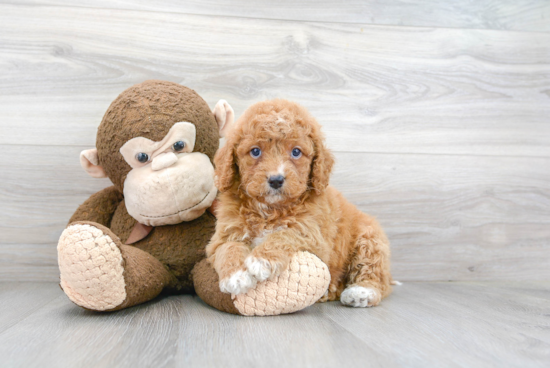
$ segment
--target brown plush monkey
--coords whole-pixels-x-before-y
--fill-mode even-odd
[[[78,208],[60,238],[58,246],[58,256],[60,271],[60,285],[71,301],[84,308],[97,311],[114,311],[151,300],[163,291],[180,293],[196,291],[203,300],[218,309],[236,314],[275,314],[270,311],[275,309],[281,313],[299,310],[315,302],[319,290],[313,296],[310,288],[288,294],[281,285],[289,280],[274,280],[258,285],[254,296],[244,295],[234,298],[219,291],[217,274],[204,259],[204,249],[214,232],[215,216],[207,210],[212,204],[217,193],[214,183],[213,157],[219,145],[219,137],[224,135],[233,122],[233,111],[226,101],[220,100],[212,113],[204,100],[194,91],[175,83],[151,80],[134,86],[123,92],[109,107],[98,129],[96,144],[97,148],[81,152],[81,165],[92,177],[109,177],[114,185],[93,195]],[[320,270],[327,267],[313,255],[303,254],[301,259],[294,260],[295,271],[288,269],[285,277],[303,285],[316,285],[323,291],[326,274]]]

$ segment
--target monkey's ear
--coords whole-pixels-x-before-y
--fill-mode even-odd
[[[216,120],[218,124],[220,137],[225,137],[227,133],[231,128],[234,122],[234,112],[231,106],[223,99],[218,101],[213,111]]]
[[[87,173],[91,176],[95,178],[103,178],[107,177],[107,175],[103,168],[99,164],[98,153],[96,148],[92,148],[94,149],[85,150],[80,153],[80,161],[81,165]]]

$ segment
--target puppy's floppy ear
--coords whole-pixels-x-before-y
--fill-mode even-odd
[[[230,134],[227,138],[226,144],[218,150],[214,158],[215,168],[215,182],[216,186],[220,192],[225,192],[232,186],[238,174],[238,170],[236,162],[235,152],[237,143],[237,134]]]
[[[315,153],[312,162],[312,167],[310,177],[311,186],[313,187],[318,194],[325,190],[329,183],[330,176],[334,162],[334,158],[329,149],[325,146],[322,134],[318,131],[313,138]]]

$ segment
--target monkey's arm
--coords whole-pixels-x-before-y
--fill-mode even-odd
[[[94,194],[79,206],[68,222],[71,223],[78,221],[88,221],[95,222],[107,227],[110,227],[112,217],[119,204],[123,199],[123,194],[117,190],[113,185]]]

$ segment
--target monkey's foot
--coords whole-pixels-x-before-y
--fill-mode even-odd
[[[216,308],[227,312],[249,316],[266,316],[292,313],[303,309],[313,304],[326,293],[330,280],[330,273],[327,265],[316,256],[307,252],[298,252],[292,259],[288,268],[284,270],[275,278],[257,283],[255,287],[242,294],[232,295],[220,292],[217,274],[212,267],[206,260],[201,261],[194,269],[194,279],[196,292],[206,303]]]
[[[330,274],[327,266],[316,256],[307,252],[298,252],[292,259],[287,269],[282,272],[278,277],[258,283],[256,288],[250,290],[246,293],[236,295],[234,301],[236,308],[244,315],[251,316],[256,315],[261,316],[293,313],[314,304],[326,291],[330,282]]]
[[[178,282],[174,275],[167,270],[161,262],[150,254],[133,246],[122,244],[119,238],[109,229],[99,224],[91,222],[76,222],[68,226],[62,234],[58,244],[58,258],[60,271],[61,287],[72,302],[84,308],[96,311],[113,311],[133,306],[153,299],[167,286],[173,287]]]
[[[84,308],[97,311],[111,310],[121,305],[127,298],[124,276],[124,262],[121,251],[114,239],[99,228],[90,224],[75,223],[69,226],[63,231],[58,244],[58,259],[60,271],[60,285],[71,301]]]

